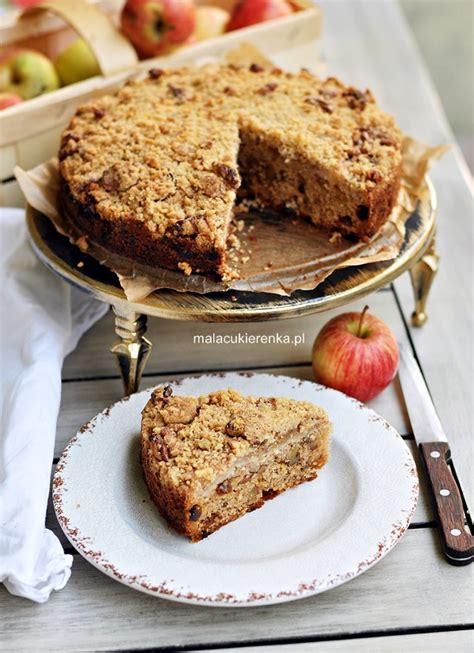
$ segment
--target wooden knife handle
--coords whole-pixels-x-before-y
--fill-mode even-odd
[[[466,565],[472,562],[474,558],[474,536],[467,532],[464,526],[465,522],[465,512],[460,492],[456,481],[449,467],[450,454],[449,445],[443,442],[433,442],[419,444],[420,455],[428,482],[433,505],[442,540],[444,552],[448,561],[455,565]]]

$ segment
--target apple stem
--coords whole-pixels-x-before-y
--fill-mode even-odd
[[[367,311],[369,307],[370,306],[366,305],[363,310],[360,316],[357,333],[357,337],[361,337],[362,327],[364,318]]]

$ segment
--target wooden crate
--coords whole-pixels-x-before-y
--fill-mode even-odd
[[[50,3],[45,2],[22,15],[18,12],[0,18],[0,43],[34,48],[53,57],[80,34],[87,39],[97,58],[103,74],[63,88],[1,111],[0,116],[0,206],[22,206],[23,198],[12,172],[15,165],[28,169],[56,155],[59,142],[59,135],[78,105],[90,98],[113,92],[127,79],[142,74],[152,66],[173,66],[197,62],[210,57],[219,57],[243,43],[250,43],[282,67],[295,70],[303,66],[315,68],[319,57],[318,43],[321,27],[321,14],[319,8],[306,0],[298,0],[293,3],[301,8],[293,15],[230,32],[218,37],[184,47],[170,55],[139,62],[133,49],[116,28],[123,0],[105,0],[87,3],[76,0],[56,0]],[[213,4],[230,8],[235,0],[214,0]],[[104,13],[109,15],[105,24]]]

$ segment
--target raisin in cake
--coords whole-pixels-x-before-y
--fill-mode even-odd
[[[153,266],[226,276],[226,244],[236,193],[273,208],[287,207],[332,231],[368,240],[386,220],[395,203],[400,181],[401,137],[392,117],[380,111],[370,91],[361,92],[332,78],[321,80],[304,70],[295,75],[273,68],[210,64],[204,67],[167,70],[151,69],[148,79],[129,82],[114,95],[96,99],[80,107],[64,132],[59,153],[63,205],[68,215],[88,237],[117,253]]]
[[[185,534],[193,541],[199,540],[246,513],[262,506],[265,501],[292,487],[315,478],[318,470],[328,461],[331,424],[324,410],[309,402],[278,398],[255,398],[242,395],[231,389],[199,397],[174,396],[170,385],[156,389],[142,412],[141,457],[146,480],[151,496],[165,519],[179,532]]]

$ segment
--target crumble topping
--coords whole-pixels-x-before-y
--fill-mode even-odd
[[[197,398],[193,397],[174,396],[169,385],[155,390],[143,412],[142,435],[151,445],[156,464],[166,467],[174,482],[192,483],[193,479],[209,480],[245,456],[260,448],[285,441],[289,434],[298,433],[302,426],[314,425],[328,421],[323,409],[309,402],[280,398],[256,398],[243,395],[232,389],[212,393]]]

